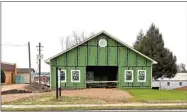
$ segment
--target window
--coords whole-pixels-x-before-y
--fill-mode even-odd
[[[146,82],[146,70],[138,70],[137,77],[138,78],[137,81],[140,82]]]
[[[167,86],[170,86],[170,82],[167,82]]]
[[[133,82],[133,70],[125,70],[125,74],[124,74],[125,76],[124,79],[125,77],[124,81],[127,82]]]
[[[60,70],[60,81],[62,82],[66,82],[66,70]]]
[[[71,82],[80,82],[80,70],[71,70]]]
[[[182,82],[179,82],[179,86],[182,86]]]

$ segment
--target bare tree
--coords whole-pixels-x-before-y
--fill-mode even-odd
[[[178,64],[177,69],[178,72],[181,73],[187,73],[187,71],[185,67],[185,64],[181,63],[182,64]]]
[[[72,33],[72,40],[70,40],[70,36],[68,36],[61,38],[60,42],[62,47],[62,50],[65,50],[71,47],[80,43],[86,39],[88,38],[84,35],[84,32],[81,33],[81,35],[78,35],[74,30]],[[92,32],[90,35],[91,36],[95,34],[95,33]]]

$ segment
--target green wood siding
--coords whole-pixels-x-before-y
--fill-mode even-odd
[[[117,55],[118,55],[117,52],[117,47],[108,47],[108,65],[111,66],[117,66],[117,60],[118,62]]]
[[[67,52],[51,60],[51,82],[52,88],[55,88],[56,84],[56,71],[55,67],[59,67],[62,69],[66,70],[67,76],[66,88],[85,88],[86,86],[86,66],[118,66],[118,79],[116,79],[120,82],[118,83],[118,87],[123,88],[138,88],[147,87],[147,88],[151,87],[151,72],[152,62],[149,60],[138,54],[109,37],[103,34],[100,35]],[[72,83],[71,80],[71,70],[72,70],[75,69],[80,70],[81,76],[80,83]],[[146,82],[137,82],[137,71],[140,70],[146,70]],[[125,70],[133,70],[133,82],[124,82],[124,78]],[[107,46],[103,48],[99,47],[98,43],[100,38],[101,39],[106,39],[107,41]],[[64,87],[66,83],[61,83],[61,86]]]
[[[78,49],[79,49],[78,52],[78,58],[79,56],[78,61],[78,66],[85,66],[87,63],[87,47],[85,46],[79,46]]]
[[[87,56],[88,61],[88,65],[91,65],[89,66],[93,65],[97,65],[97,47],[92,46],[94,47],[91,46],[89,47],[88,48],[88,58]]]
[[[107,65],[107,49],[106,48],[102,48],[98,47],[98,65],[103,66]]]
[[[118,56],[119,62],[119,66],[127,66],[127,48],[123,47],[119,47],[118,50],[119,51]]]

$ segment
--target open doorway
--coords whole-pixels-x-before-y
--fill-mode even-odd
[[[87,87],[116,87],[117,85],[118,80],[117,75],[118,77],[117,73],[118,75],[118,67],[116,66],[87,66],[86,69],[86,81]]]

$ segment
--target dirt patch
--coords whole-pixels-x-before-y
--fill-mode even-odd
[[[23,93],[19,94],[10,94],[0,96],[2,97],[2,102],[1,100],[2,104],[3,104],[3,103],[17,100],[24,98],[33,97],[33,96],[42,95],[46,93],[29,93],[21,94]]]
[[[26,86],[25,85],[25,89],[36,93],[41,92],[49,92],[50,91],[50,87],[46,85],[42,84],[35,83],[31,84],[30,84]]]
[[[127,92],[125,91],[121,91],[121,90],[117,88],[111,89],[112,88],[107,89],[103,88],[92,88],[90,89],[74,90],[62,90],[62,95],[65,96],[77,96],[86,97],[93,98],[102,99],[106,101],[119,102],[128,102],[130,98],[134,97],[132,96]]]
[[[187,86],[185,87],[178,88],[175,90],[180,90],[187,91]]]
[[[121,90],[116,88],[114,89],[109,89],[99,88],[95,89],[91,88],[93,89],[89,89],[73,90],[62,90],[62,96],[76,96],[83,97],[92,98],[100,100],[104,100],[105,102],[112,103],[121,103],[121,102],[125,103],[129,101],[129,99],[133,97],[129,93],[125,91],[121,91]],[[56,92],[57,91],[50,91],[52,92],[36,93],[32,93],[18,94],[14,94],[2,95],[2,103],[20,99],[30,97],[34,97],[38,95],[50,94],[55,96]]]
[[[7,84],[9,85],[5,85],[1,86],[1,91],[4,91],[16,89],[21,90],[26,89],[24,88],[30,84]]]

